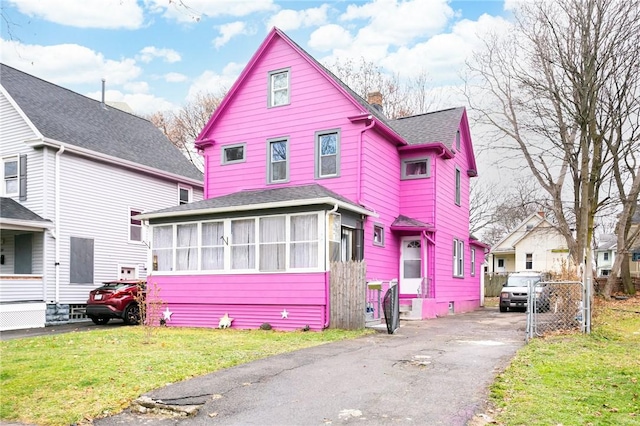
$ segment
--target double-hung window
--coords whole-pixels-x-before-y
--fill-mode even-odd
[[[289,143],[287,139],[280,139],[268,141],[268,183],[274,183],[284,182],[288,181],[289,175]]]
[[[453,277],[464,277],[464,241],[457,239],[453,239]]]
[[[12,157],[3,159],[3,196],[13,196],[18,195],[19,191],[19,166],[18,157]]]
[[[531,253],[526,253],[525,256],[525,269],[528,270],[532,270],[533,268],[533,254]]]
[[[455,173],[455,204],[459,206],[461,205],[461,170],[457,167],[456,166]]]
[[[269,72],[269,107],[275,107],[290,104],[290,73],[289,69],[280,70]]]
[[[317,132],[315,137],[316,141],[316,178],[334,177],[339,175],[340,163],[340,136],[339,131]]]
[[[192,188],[179,185],[178,189],[179,197],[179,205],[181,205],[189,203],[192,201],[192,195],[193,193]]]
[[[470,253],[471,257],[470,274],[471,276],[475,276],[476,270],[476,252],[475,248],[471,248]]]
[[[129,241],[138,242],[142,242],[142,223],[139,219],[134,219],[134,217],[143,213],[139,210],[130,209],[129,226]]]

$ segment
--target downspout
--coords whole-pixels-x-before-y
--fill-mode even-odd
[[[363,150],[363,136],[366,131],[374,127],[375,123],[371,116],[367,117],[371,120],[371,123],[361,130],[359,138],[358,151],[357,177],[357,188],[356,201],[358,205],[362,205],[361,199],[362,197],[362,164],[363,160],[362,156]]]
[[[56,153],[55,164],[55,223],[56,225],[54,239],[55,237],[55,304],[59,303],[60,297],[60,197],[60,158],[65,149],[65,145],[60,145],[58,152]]]
[[[328,328],[330,320],[330,271],[328,272],[325,271],[325,305],[323,327],[321,328],[325,329]],[[327,212],[325,224],[328,229],[328,222],[329,214],[337,212],[338,207],[336,203],[333,208]]]

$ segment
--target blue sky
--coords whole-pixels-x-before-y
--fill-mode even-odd
[[[318,60],[328,64],[337,58],[364,58],[379,65],[387,72],[407,78],[426,71],[434,88],[441,88],[445,95],[442,107],[462,104],[458,89],[464,61],[479,42],[478,34],[488,30],[506,26],[513,1],[381,0],[303,1],[253,0],[3,0],[2,4],[1,61],[6,64],[91,97],[100,98],[101,78],[107,78],[107,100],[127,102],[138,114],[178,108],[199,91],[217,92],[223,87],[229,88],[273,25],[277,26]]]

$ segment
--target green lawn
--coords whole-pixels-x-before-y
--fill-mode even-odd
[[[490,391],[497,414],[494,419],[500,425],[640,425],[640,296],[625,302],[598,302],[595,307],[591,334],[557,335],[533,340],[517,354],[506,371],[500,375]]]
[[[168,384],[261,358],[337,340],[356,337],[369,331],[282,332],[254,330],[217,329],[157,328],[150,340],[144,326],[128,327],[124,326],[0,342],[0,419],[47,425],[68,425],[119,412],[128,406],[132,400],[146,392]]]

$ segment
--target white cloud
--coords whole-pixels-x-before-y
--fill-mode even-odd
[[[171,83],[176,83],[183,82],[188,80],[188,78],[186,75],[179,73],[172,72],[165,74],[163,77],[166,82]]]
[[[134,80],[143,72],[136,64],[135,59],[125,58],[118,61],[107,59],[101,54],[86,47],[75,44],[63,44],[47,46],[35,45],[26,45],[16,41],[7,41],[0,38],[0,48],[3,62],[48,81],[58,84],[82,84],[86,83],[100,85],[101,78],[106,78],[108,84],[121,85]]]
[[[225,66],[221,74],[218,74],[212,71],[205,71],[198,77],[195,80],[188,91],[187,100],[192,98],[199,93],[210,93],[219,94],[220,92],[229,90],[245,66],[245,64],[240,64],[231,62]]]
[[[327,12],[329,7],[326,3],[321,6],[316,8],[311,8],[297,11],[289,9],[281,10],[270,18],[267,24],[268,30],[275,26],[284,31],[294,30],[303,27],[317,26],[325,24],[327,20]]]
[[[172,49],[163,48],[159,48],[152,46],[147,46],[140,50],[139,59],[143,62],[147,63],[151,62],[155,58],[162,58],[164,62],[173,63],[181,61],[181,55],[176,51]]]
[[[245,23],[241,21],[237,21],[219,26],[220,36],[216,37],[213,41],[214,45],[218,49],[223,46],[227,43],[234,37],[240,35],[246,35],[250,33]]]
[[[105,99],[107,103],[112,102],[124,102],[138,115],[149,115],[155,112],[160,111],[176,110],[179,107],[164,99],[152,95],[141,93],[134,94],[121,92],[116,90],[107,90],[105,94]],[[101,91],[86,93],[86,96],[100,101],[102,95]]]
[[[164,17],[181,22],[196,22],[204,17],[233,16],[242,17],[257,12],[271,11],[277,9],[272,0],[190,0],[183,2],[179,1],[159,0],[148,0],[147,5],[153,12],[162,13]]]
[[[149,89],[149,85],[147,82],[141,81],[135,81],[137,82],[133,82],[125,83],[123,86],[124,89],[130,92],[133,92],[137,94],[143,94],[148,93]]]
[[[308,44],[310,47],[320,51],[328,51],[335,48],[347,48],[353,41],[351,34],[344,28],[335,24],[331,24],[320,27],[311,34]]]
[[[459,80],[459,74],[463,71],[465,63],[475,49],[481,46],[481,35],[491,30],[502,29],[506,30],[510,26],[509,22],[500,17],[485,15],[480,16],[478,21],[463,20],[456,23],[453,27],[451,32],[437,35],[422,43],[417,44],[411,47],[402,47],[385,57],[380,63],[385,68],[404,77],[411,77],[425,71],[435,84],[448,84],[455,80]]]
[[[142,9],[136,0],[101,0],[97,1],[77,0],[57,0],[53,1],[31,0],[5,0],[14,5],[21,13],[31,17],[35,17],[58,24],[81,28],[124,29],[137,29],[143,25],[144,18]]]
[[[454,11],[449,5],[447,0],[410,0],[406,1],[390,0],[375,0],[360,6],[348,5],[346,12],[339,18],[344,21],[368,20],[368,24],[359,31],[358,38],[371,40],[372,43],[377,44],[383,42],[387,44],[400,45],[411,41],[416,38],[423,38],[437,33],[446,27],[447,23],[454,15]]]

